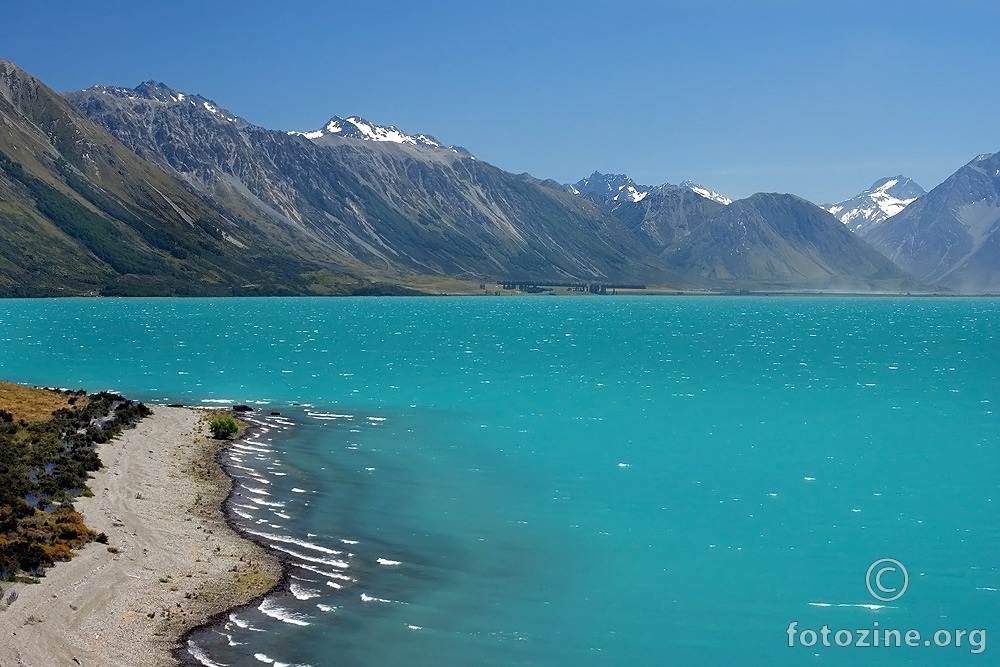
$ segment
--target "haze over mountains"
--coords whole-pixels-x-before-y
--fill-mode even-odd
[[[1000,284],[1000,153],[979,155],[924,196],[920,197],[898,214],[868,232],[864,237],[877,249],[922,282],[938,284],[962,291],[997,291]]]
[[[0,294],[284,294],[377,293],[442,289],[440,281],[459,280],[486,283],[510,279],[527,282],[641,283],[676,289],[749,290],[911,290],[930,283],[979,290],[1000,289],[996,232],[999,202],[993,156],[980,157],[923,198],[917,185],[900,177],[877,182],[871,190],[837,206],[847,225],[819,206],[789,194],[759,194],[736,202],[697,184],[641,186],[625,176],[596,173],[570,186],[505,172],[438,138],[373,123],[359,116],[333,117],[317,131],[261,129],[208,99],[150,81],[130,89],[100,86],[60,96],[10,63],[0,64]]]

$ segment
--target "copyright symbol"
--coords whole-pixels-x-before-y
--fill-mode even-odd
[[[871,595],[878,600],[885,602],[891,602],[901,597],[907,589],[909,581],[908,572],[900,561],[890,558],[883,558],[874,562],[868,569],[866,575],[866,585]],[[898,588],[886,586],[882,579],[884,575],[901,571],[902,583]]]

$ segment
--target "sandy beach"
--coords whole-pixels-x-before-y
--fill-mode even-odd
[[[270,589],[280,578],[281,564],[255,544],[239,536],[226,525],[221,508],[231,484],[214,460],[220,443],[208,437],[203,412],[182,408],[155,407],[152,415],[111,443],[101,445],[99,452],[104,466],[89,483],[95,497],[78,499],[75,505],[93,531],[107,533],[108,544],[90,543],[72,559],[47,570],[39,584],[4,584],[4,597],[14,589],[20,597],[0,614],[0,663],[3,667],[110,666],[177,665],[171,653],[184,633],[218,613],[247,602]]]

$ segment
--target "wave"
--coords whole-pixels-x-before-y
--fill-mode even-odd
[[[287,623],[300,626],[307,626],[312,624],[304,616],[293,612],[280,606],[269,598],[265,598],[257,608],[262,613],[270,617],[281,621]]]
[[[187,645],[187,651],[193,658],[206,667],[230,667],[224,663],[216,663],[212,661],[202,648],[195,644],[192,640],[188,640]]]
[[[298,567],[322,576],[349,582],[353,583],[355,580],[351,577],[338,572],[325,571],[311,565],[300,563]]]
[[[231,628],[231,624],[241,629],[256,632],[267,632],[264,630],[254,626],[244,619],[237,617],[235,613],[230,613],[228,617],[228,621],[224,626],[227,630]]]
[[[264,443],[254,443],[250,444],[246,443],[232,443],[230,446],[234,449],[245,452],[271,453],[275,450],[271,448],[255,445],[261,445]]]
[[[282,552],[304,561],[346,569],[350,566],[347,562],[339,560],[333,560],[314,557],[299,553],[293,550],[274,544],[268,544],[271,548]]]
[[[833,607],[846,608],[850,607],[863,608],[873,611],[877,611],[886,608],[896,608],[884,605],[865,603],[838,603],[816,602],[808,602],[809,606],[826,607]]]
[[[317,419],[322,419],[331,420],[340,419],[353,420],[355,416],[348,414],[326,413],[307,411],[306,414],[310,417]]]
[[[256,504],[271,507],[284,507],[286,503],[282,502],[272,502],[261,499],[254,497],[250,497],[247,499]]]
[[[332,555],[340,555],[344,552],[334,550],[293,537],[282,535],[252,531],[248,530],[247,533],[270,540],[278,542],[294,544],[301,547]]]
[[[291,582],[289,589],[292,594],[299,600],[308,600],[313,598],[320,597],[321,593],[313,589],[311,589],[301,585],[296,582]]]
[[[289,663],[280,662],[270,657],[263,653],[255,653],[254,658],[263,663],[267,664],[271,664],[275,667],[309,667],[311,666],[301,664],[297,665],[293,665]]]

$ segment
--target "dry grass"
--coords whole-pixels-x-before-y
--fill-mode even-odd
[[[0,381],[0,410],[5,410],[11,413],[16,420],[23,419],[29,422],[47,421],[52,418],[52,412],[69,405],[67,396],[51,390],[30,387]]]

